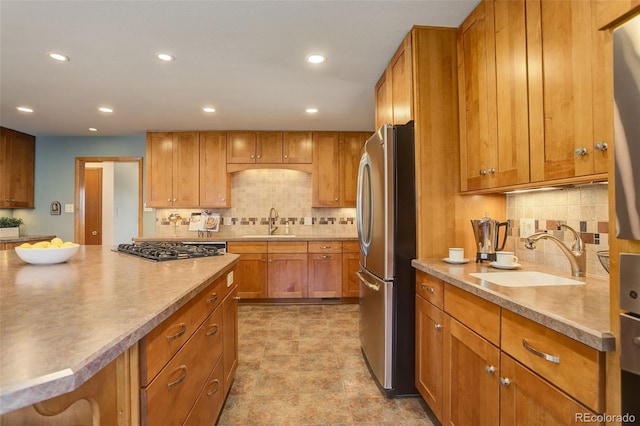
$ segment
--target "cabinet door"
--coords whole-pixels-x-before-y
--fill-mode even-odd
[[[10,207],[29,208],[34,207],[34,177],[35,155],[35,137],[30,135],[8,129],[2,129],[3,149],[0,153],[2,157],[0,168],[0,177],[4,181],[3,184],[4,195],[0,190],[0,196],[3,196],[0,206]]]
[[[529,100],[531,144],[531,181],[540,181],[594,174],[594,157],[603,154],[594,152],[594,127],[593,104],[594,100],[592,71],[596,63],[594,43],[596,37],[591,10],[592,3],[588,1],[572,1],[526,0],[529,80]]]
[[[452,318],[447,315],[445,319],[445,333],[444,356],[445,361],[444,394],[444,425],[468,426],[479,425],[494,426],[499,424],[499,370],[500,353],[499,349]]]
[[[312,132],[284,132],[283,139],[283,148],[282,163],[294,163],[298,164],[303,163],[308,164],[312,163],[313,157]]]
[[[610,25],[626,15],[634,8],[640,6],[640,0],[596,0],[596,12],[597,19],[596,28],[601,28]]]
[[[171,207],[173,196],[173,135],[169,132],[155,132],[147,134],[146,151],[146,181],[147,189],[146,194],[148,207]]]
[[[416,387],[438,419],[442,422],[443,406],[443,363],[444,321],[444,312],[416,294]]]
[[[339,162],[339,134],[336,132],[313,132],[313,158],[314,156],[312,179],[312,207],[338,207],[340,203]]]
[[[356,207],[357,179],[362,147],[366,141],[371,135],[370,133],[340,133],[339,138],[339,148],[340,168],[339,172],[340,200],[340,206],[345,207]]]
[[[257,132],[256,141],[256,163],[283,163],[283,132]]]
[[[391,73],[387,70],[385,70],[375,87],[375,125],[376,129],[387,123],[391,124],[393,121],[393,110],[391,102],[391,85],[390,78],[386,77]]]
[[[196,132],[177,132],[173,134],[173,206],[188,207],[199,206],[200,151],[199,144],[199,134]]]
[[[330,298],[341,297],[342,293],[342,258],[341,254],[323,254],[315,253],[308,256],[308,297],[313,298]]]
[[[493,2],[482,1],[463,23],[458,31],[458,49],[460,132],[461,190],[471,190],[484,188],[491,185],[489,170],[496,168],[496,99],[494,35]]]
[[[567,395],[550,384],[507,355],[502,352],[501,357],[501,378],[502,386],[500,392],[500,424],[512,426],[531,425],[534,418],[535,424],[559,426],[579,424],[577,416],[591,415],[595,417],[594,413],[588,410]],[[604,423],[593,423],[602,425]]]
[[[235,272],[235,281],[238,286],[238,295],[243,299],[267,298],[267,254],[241,254]]]
[[[294,253],[296,254],[278,253],[280,254],[269,254],[268,259],[268,298],[303,298],[307,297],[307,254]]]
[[[200,142],[200,206],[207,207],[230,207],[230,179],[226,171],[226,132],[203,132],[199,134]]]
[[[223,350],[222,359],[223,363],[224,391],[225,396],[229,392],[238,363],[238,289],[236,285],[224,300],[222,305],[223,311],[223,333],[222,337],[223,345]]]
[[[227,163],[255,163],[256,159],[256,132],[235,131],[233,132],[227,132]]]
[[[405,38],[389,64],[391,79],[391,101],[393,113],[393,124],[405,124],[413,119],[413,96],[412,55],[411,32]]]
[[[342,263],[343,261],[342,269],[343,273],[342,280],[342,297],[359,297],[359,281],[355,273],[359,270],[359,264],[360,254],[355,252],[347,252],[342,254]]]

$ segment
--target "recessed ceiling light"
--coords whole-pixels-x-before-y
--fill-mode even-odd
[[[22,112],[31,113],[35,112],[34,111],[32,108],[24,106],[20,106],[16,109]]]
[[[67,56],[61,53],[53,52],[49,52],[48,55],[50,58],[60,62],[63,62],[70,61],[70,58]]]
[[[318,109],[316,108],[307,108],[305,111],[308,113],[313,114],[318,112]]]
[[[170,62],[175,60],[175,58],[173,55],[166,53],[159,53],[155,56],[159,59],[166,62]]]
[[[323,55],[317,54],[312,54],[306,57],[307,61],[313,64],[319,64],[324,62],[325,61],[325,57]]]
[[[98,107],[99,111],[106,113],[112,113],[113,111],[113,109],[108,107]]]
[[[202,108],[204,112],[211,113],[216,111],[216,109],[212,107],[205,107],[203,108]]]
[[[97,132],[98,130],[97,128],[91,127],[87,129],[91,132]]]

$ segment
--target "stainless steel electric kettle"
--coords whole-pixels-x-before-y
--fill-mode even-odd
[[[485,260],[496,261],[496,252],[504,249],[506,242],[509,226],[509,222],[501,222],[489,218],[486,212],[485,217],[478,220],[471,220],[471,222],[476,242],[477,253],[476,258],[476,262],[481,262]],[[504,232],[502,241],[499,245],[499,229],[504,226]]]

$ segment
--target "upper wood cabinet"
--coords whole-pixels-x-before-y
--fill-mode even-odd
[[[361,150],[370,134],[365,132],[313,132],[313,144],[312,201],[312,207],[355,207],[356,199],[357,176]]]
[[[412,53],[411,32],[405,38],[400,46],[392,58],[386,70],[376,85],[376,129],[385,124],[405,124],[413,119],[413,96]]]
[[[2,127],[0,127],[0,208],[34,208],[34,183],[35,161],[35,136],[30,135]]]
[[[201,132],[199,135],[200,147],[200,194],[199,205],[205,207],[230,207],[230,179],[226,170],[226,151],[227,147],[226,138],[226,132]]]
[[[629,15],[631,11],[640,6],[640,0],[595,0],[596,14],[597,23],[596,24],[597,28],[609,28],[617,25]]]
[[[296,132],[262,131],[255,132],[239,131],[227,132],[227,163],[234,164],[276,164],[280,163],[299,164],[307,164],[312,162],[312,141],[311,132]]]
[[[147,195],[147,207],[190,207],[199,205],[199,172],[200,160],[199,137],[198,132],[153,132],[147,134],[146,157]]]

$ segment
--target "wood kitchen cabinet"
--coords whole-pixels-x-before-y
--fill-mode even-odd
[[[325,242],[308,242],[308,297],[313,298],[338,298],[342,296],[342,242],[338,241],[329,241]]]
[[[236,267],[235,280],[238,286],[238,296],[242,299],[262,299],[267,298],[267,242],[229,242],[227,249],[230,253],[240,254],[240,258]]]
[[[356,274],[360,269],[360,247],[358,241],[343,241],[342,268],[342,297],[359,297],[359,280]]]
[[[312,191],[312,207],[356,207],[356,192],[358,168],[362,146],[372,134],[365,132],[313,132],[313,154]]]
[[[634,8],[640,7],[640,0],[595,0],[596,14],[597,22],[596,24],[597,28],[608,28],[616,25],[627,17]]]
[[[296,164],[306,164],[312,162],[312,141],[311,132],[295,132],[261,131],[254,132],[242,131],[227,132],[227,163],[234,164],[277,164],[281,163]]]
[[[147,207],[191,207],[199,205],[200,153],[199,136],[197,132],[149,132],[147,136],[146,151]]]
[[[300,131],[291,131],[289,132],[283,132],[282,163],[308,164],[312,163],[313,157],[313,151],[312,132]]]
[[[201,132],[199,135],[200,151],[200,190],[199,205],[203,207],[219,208],[224,207],[230,207],[230,184],[231,180],[226,169],[226,132]]]
[[[375,116],[376,129],[385,124],[405,124],[413,119],[413,78],[411,33],[409,33],[402,42],[389,63],[385,71],[376,85],[376,118]]]
[[[35,161],[35,136],[30,135],[0,126],[0,208],[34,208],[34,183]]]
[[[307,288],[308,276],[307,242],[269,242],[268,247],[268,298],[304,298],[308,297],[308,292]]]
[[[227,132],[227,163],[255,163],[256,157],[256,139],[257,137],[256,132],[250,131],[233,131],[231,132]]]
[[[238,291],[237,287],[234,283],[223,301],[221,306],[223,319],[222,324],[222,352],[224,387],[224,396],[229,393],[238,364]],[[228,281],[226,286],[230,287]]]

